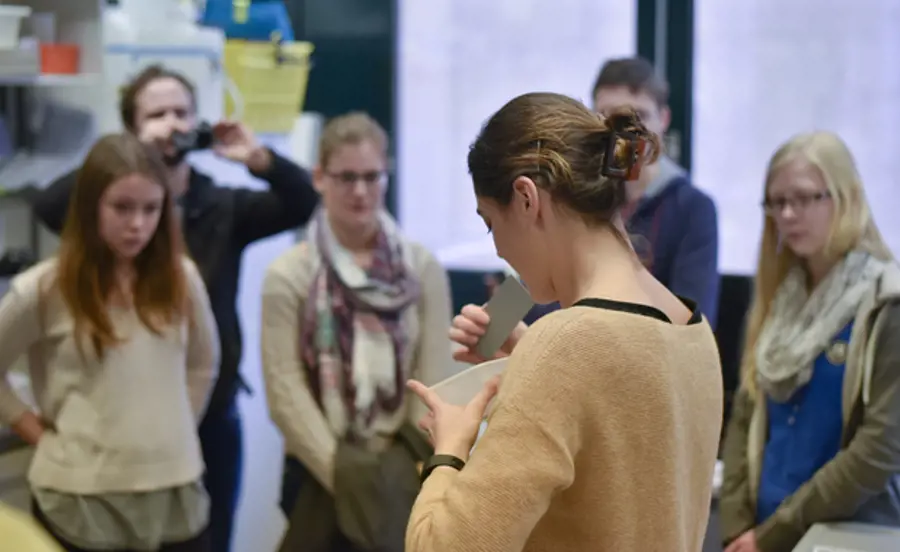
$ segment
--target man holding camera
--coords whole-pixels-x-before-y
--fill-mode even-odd
[[[210,497],[210,526],[214,552],[229,552],[242,472],[242,433],[236,399],[238,391],[248,389],[239,372],[242,344],[236,301],[242,253],[245,247],[254,241],[306,224],[319,201],[308,172],[260,144],[242,123],[221,122],[198,134],[195,89],[182,74],[153,65],[139,74],[124,90],[120,106],[123,125],[146,143],[155,144],[162,150],[170,173],[169,182],[181,208],[183,228],[188,249],[204,279],[218,326],[222,348],[220,374],[199,430],[206,467],[205,483]],[[246,166],[253,175],[268,182],[270,190],[263,191],[217,186],[210,177],[195,170],[185,160],[186,150],[196,148],[198,141],[209,142],[215,154]],[[56,181],[35,198],[33,208],[37,217],[53,231],[61,232],[77,172],[73,172]]]

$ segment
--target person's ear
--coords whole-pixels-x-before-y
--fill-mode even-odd
[[[529,216],[535,216],[539,208],[540,199],[537,186],[531,178],[526,176],[519,176],[513,183],[513,196],[512,201],[516,209]]]
[[[671,123],[671,119],[672,115],[669,106],[662,106],[659,111],[660,123],[660,133],[663,137],[668,131],[669,127]]]
[[[320,165],[316,165],[312,172],[313,182],[313,186],[316,191],[321,195],[323,191],[325,185],[324,178],[325,180],[325,175],[324,171]]]

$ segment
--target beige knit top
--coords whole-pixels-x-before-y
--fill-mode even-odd
[[[463,471],[438,467],[425,482],[408,524],[407,552],[586,552],[698,552],[702,546],[709,513],[712,479],[722,418],[722,386],[718,352],[711,329],[696,310],[690,325],[672,325],[662,312],[647,306],[593,299],[591,306],[576,306],[546,315],[528,330],[511,357],[484,434]]]
[[[286,454],[298,459],[327,490],[333,489],[333,461],[340,436],[335,435],[318,405],[309,386],[299,348],[302,311],[320,260],[305,241],[294,246],[273,262],[268,269],[263,287],[262,342],[263,368],[269,410],[272,419],[284,437]],[[457,373],[457,365],[452,358],[452,344],[448,337],[451,315],[449,286],[446,272],[430,252],[418,243],[408,242],[409,267],[421,283],[421,296],[416,304],[406,310],[408,337],[411,344],[404,359],[410,376],[430,385]],[[419,402],[406,397],[395,415],[381,421],[379,434],[392,434],[406,421],[415,422],[427,411]]]

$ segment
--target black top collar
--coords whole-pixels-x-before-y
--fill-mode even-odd
[[[651,317],[667,323],[672,323],[669,317],[659,309],[649,305],[627,302],[598,298],[585,298],[576,302],[573,306],[584,306],[624,312]],[[691,310],[692,314],[688,322],[688,325],[696,324],[702,322],[703,318],[696,302],[682,297],[678,298]]]

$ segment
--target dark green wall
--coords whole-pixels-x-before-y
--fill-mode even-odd
[[[314,65],[307,94],[306,109],[319,112],[329,118],[352,110],[365,110],[382,124],[396,143],[395,122],[397,0],[285,0],[293,22],[297,39],[315,43]],[[638,53],[657,63],[664,63],[667,77],[671,85],[672,131],[678,135],[680,148],[676,160],[689,169],[691,162],[693,34],[693,0],[635,0],[638,8]],[[656,60],[656,15],[661,5],[665,5],[666,60]],[[388,207],[395,212],[396,194],[392,185],[388,193]]]
[[[638,54],[663,67],[671,88],[670,105],[672,113],[671,133],[677,136],[678,152],[674,157],[682,165],[690,171],[692,152],[693,56],[694,10],[693,0],[637,0],[638,14]],[[664,42],[665,59],[657,59],[657,16],[663,13]]]
[[[382,124],[396,144],[395,121],[397,0],[286,0],[297,39],[313,42],[316,48],[305,108],[331,117],[352,110],[365,110]],[[636,0],[638,8],[638,52],[652,61],[665,63],[666,73],[672,89],[671,102],[673,117],[671,129],[680,136],[680,153],[677,160],[685,167],[690,167],[691,155],[690,143],[692,114],[693,0]],[[456,307],[466,302],[479,302],[483,300],[482,274],[470,273],[451,274]],[[665,60],[656,60],[656,13],[661,1],[666,3],[666,44],[668,53]],[[395,212],[396,194],[391,186],[387,199],[389,208]]]
[[[354,110],[364,110],[378,121],[396,142],[394,119],[397,1],[393,0],[286,0],[296,39],[310,41],[316,46],[304,110],[322,113],[325,117],[332,117]],[[389,209],[395,213],[396,195],[393,185],[388,189],[387,204]]]

